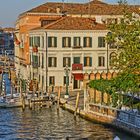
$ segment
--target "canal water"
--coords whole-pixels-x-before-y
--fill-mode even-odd
[[[73,114],[72,114],[65,110],[60,109],[59,113],[54,105],[52,108],[46,108],[39,110],[40,109],[32,110],[26,109],[23,112],[21,108],[5,109],[0,109],[0,140],[113,140],[115,136],[117,136],[122,140],[135,140],[135,138],[128,136],[129,135],[123,132],[120,132],[117,130],[103,126],[103,125],[87,121],[77,116],[76,120],[74,119]]]

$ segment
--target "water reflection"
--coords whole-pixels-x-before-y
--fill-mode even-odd
[[[31,111],[27,109],[24,112],[20,109],[0,109],[0,139],[11,140],[9,139],[16,140],[14,139],[35,140],[63,140],[67,139],[72,140],[78,140],[83,138],[88,138],[88,140],[112,140],[116,135],[120,137],[121,139],[122,140],[134,140],[134,138],[130,137],[123,133],[121,133],[109,128],[105,128],[105,127],[99,124],[93,123],[90,122],[78,117],[75,121],[71,113],[60,109],[59,113],[57,113],[57,111],[55,107],[54,107],[50,109],[34,110]]]

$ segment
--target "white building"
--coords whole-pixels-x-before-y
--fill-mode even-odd
[[[66,78],[64,70],[67,64],[70,70],[69,73],[69,88],[74,89],[82,89],[83,79],[83,74],[86,72],[90,73],[92,71],[105,71],[109,68],[109,64],[110,54],[115,55],[111,52],[115,51],[114,49],[110,49],[108,45],[105,41],[105,37],[108,32],[105,24],[96,23],[95,18],[69,17],[62,17],[62,18],[54,22],[43,27],[38,28],[31,30],[29,34],[30,40],[30,78],[39,80],[39,88],[43,90],[43,91],[47,91],[49,87],[53,85],[56,89],[59,85],[65,87],[66,83]]]

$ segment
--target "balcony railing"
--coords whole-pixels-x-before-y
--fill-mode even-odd
[[[39,52],[38,51],[38,47],[37,46],[33,46],[32,51],[35,53]]]
[[[34,68],[38,68],[39,65],[37,64],[39,63],[33,62],[32,63],[32,67]]]
[[[71,48],[75,49],[79,49],[83,47],[81,46],[74,46]]]
[[[72,70],[83,70],[83,64],[72,64]]]

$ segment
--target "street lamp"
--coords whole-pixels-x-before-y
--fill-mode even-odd
[[[69,70],[68,66],[67,64],[64,70],[66,77],[66,92],[64,97],[67,98],[69,98],[68,85],[69,87],[69,76],[70,68]]]

